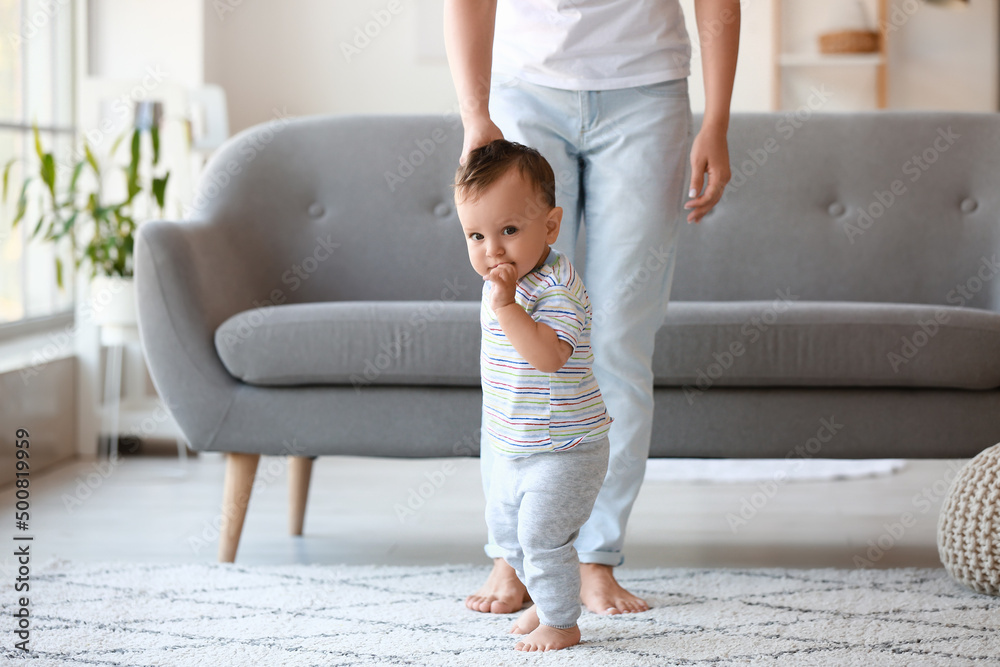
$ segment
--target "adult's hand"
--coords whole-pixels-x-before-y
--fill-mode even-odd
[[[698,223],[715,205],[722,197],[726,185],[731,177],[728,146],[725,129],[704,126],[693,141],[690,155],[692,180],[689,194],[691,198],[684,207],[691,210],[687,217],[687,223]]]
[[[464,128],[464,141],[459,163],[464,166],[469,152],[496,139],[503,138],[502,134],[489,117],[489,91],[492,67],[492,56],[497,0],[444,0],[444,37],[446,54],[459,102],[459,108]]]
[[[464,138],[462,152],[459,163],[464,166],[469,152],[489,143],[495,140],[504,138],[501,131],[493,122],[489,117],[482,117],[471,120],[464,121]]]
[[[731,176],[726,135],[738,52],[741,17],[741,0],[695,0],[695,11],[701,48],[706,98],[702,127],[692,145],[691,156],[691,200],[684,205],[691,210],[686,221],[696,223],[713,208],[720,199]]]

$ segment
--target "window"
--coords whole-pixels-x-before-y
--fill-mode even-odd
[[[0,0],[0,160],[0,170],[12,157],[21,160],[11,169],[8,187],[8,199],[0,218],[0,334],[11,331],[13,323],[25,324],[71,311],[73,306],[74,276],[70,269],[64,277],[65,290],[57,288],[55,273],[55,248],[52,243],[39,239],[28,241],[38,218],[37,196],[29,197],[27,213],[15,229],[11,227],[25,173],[38,173],[31,124],[38,123],[43,146],[55,152],[58,179],[65,185],[68,179],[76,133],[74,122],[74,2],[70,0]],[[71,267],[68,248],[59,248],[65,267]]]

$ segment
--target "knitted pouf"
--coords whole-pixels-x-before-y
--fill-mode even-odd
[[[980,593],[1000,595],[1000,443],[981,452],[963,467],[952,482],[944,499],[938,523],[937,536],[939,556],[945,568],[954,579]]]

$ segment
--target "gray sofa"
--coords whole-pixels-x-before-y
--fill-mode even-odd
[[[682,224],[670,308],[657,340],[654,363],[656,404],[652,457],[969,457],[1000,440],[1000,237],[1000,115],[871,111],[854,114],[733,114],[729,135],[733,178],[720,205],[697,226]],[[184,222],[152,221],[140,226],[136,250],[139,328],[152,379],[193,449],[229,452],[219,559],[233,561],[259,455],[288,455],[292,479],[292,533],[301,533],[311,460],[320,455],[431,457],[477,455],[480,415],[478,302],[482,283],[469,264],[449,188],[463,138],[456,116],[323,116],[259,125],[234,137],[214,155],[201,178],[194,207]],[[562,238],[557,246],[569,251],[574,240]]]

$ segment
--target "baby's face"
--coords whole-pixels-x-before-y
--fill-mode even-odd
[[[562,212],[560,207],[549,208],[538,190],[525,181],[518,170],[512,168],[488,188],[477,201],[456,202],[456,207],[466,239],[471,262],[476,272],[485,277],[498,265],[508,263],[513,265],[519,279],[542,264],[547,254],[548,246],[557,240]]]

